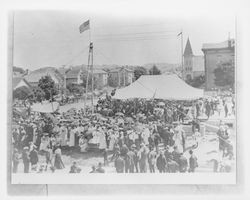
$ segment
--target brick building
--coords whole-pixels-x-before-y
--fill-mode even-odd
[[[231,66],[234,66],[235,50],[235,43],[234,39],[230,39],[220,43],[209,43],[203,44],[202,50],[204,54],[205,72],[205,88],[206,90],[210,90],[219,87],[215,85],[215,79],[214,70],[222,63],[231,63]]]

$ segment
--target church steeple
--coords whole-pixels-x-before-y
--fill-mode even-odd
[[[184,56],[186,56],[193,55],[193,54],[190,42],[189,37],[187,40],[186,46],[184,52]]]

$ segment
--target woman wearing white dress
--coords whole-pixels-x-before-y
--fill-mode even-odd
[[[107,148],[106,138],[105,135],[104,131],[100,128],[99,133],[99,149],[101,149],[102,150]]]
[[[182,138],[184,134],[184,130],[183,130],[181,125],[178,125],[175,129],[174,139],[175,143],[175,147],[176,145],[177,147],[179,151],[179,152],[183,153],[184,149],[183,148],[183,138]]]
[[[93,130],[92,134],[93,138],[89,140],[89,143],[94,144],[98,144],[99,142],[99,132],[97,130]]]
[[[73,147],[75,144],[75,133],[74,129],[71,129],[70,132],[69,145],[69,147]]]
[[[88,140],[83,136],[81,136],[79,140],[80,152],[87,152],[87,150],[86,150],[88,146]]]
[[[221,99],[219,99],[219,103],[217,107],[217,109],[219,117],[220,117],[223,110],[223,103]]]
[[[110,142],[109,145],[109,150],[112,151],[113,151],[115,143],[116,143],[116,138],[117,138],[113,131],[111,130],[108,131],[109,135]]]
[[[63,127],[60,127],[60,132],[61,142],[61,146],[67,146],[67,137],[68,131],[66,127],[65,126],[61,126]]]
[[[39,150],[42,151],[47,151],[47,147],[48,147],[50,142],[49,137],[43,136],[42,135],[41,142]]]
[[[148,128],[146,126],[142,132],[141,136],[143,139],[145,145],[148,145],[149,143],[148,139],[150,135],[150,132]]]

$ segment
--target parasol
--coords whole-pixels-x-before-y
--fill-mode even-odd
[[[165,103],[163,102],[159,102],[158,105],[161,106],[165,106]]]
[[[129,117],[125,118],[125,121],[129,123],[130,123],[134,122],[133,118]]]
[[[124,116],[124,114],[120,112],[119,112],[114,115],[118,116]]]

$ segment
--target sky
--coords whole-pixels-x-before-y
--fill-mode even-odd
[[[189,37],[194,55],[203,55],[201,49],[203,43],[212,43],[221,42],[227,40],[229,36],[235,38],[235,20],[234,16],[215,16],[197,17],[173,16],[169,17],[145,16],[119,16],[111,13],[107,14],[86,13],[79,11],[36,11],[16,11],[14,15],[14,65],[26,69],[32,70],[48,66],[57,67],[83,64],[87,64],[88,54],[88,46],[91,39],[94,45],[94,64],[99,65],[105,64],[132,65],[143,65],[149,63],[181,63],[181,38],[177,36],[182,30],[183,34],[183,51],[188,37]],[[80,34],[79,30],[79,26],[90,18],[90,29]]]

